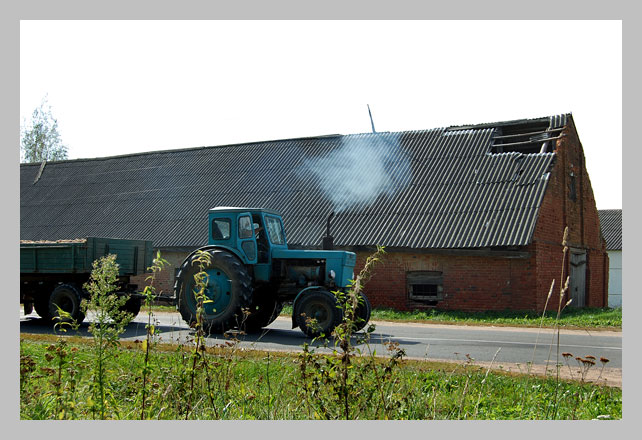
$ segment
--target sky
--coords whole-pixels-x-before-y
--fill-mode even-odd
[[[46,95],[71,159],[101,157],[149,151],[221,145],[332,134],[370,133],[369,104],[377,131],[406,131],[572,113],[584,151],[598,209],[622,209],[622,21],[344,21],[20,21],[20,124],[29,122],[32,113]]]

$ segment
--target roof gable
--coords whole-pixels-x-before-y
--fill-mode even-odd
[[[525,245],[530,243],[555,153],[522,154],[515,152],[492,154],[491,148],[498,124],[478,127],[457,127],[395,133],[372,133],[342,136],[329,136],[157,152],[86,160],[74,160],[48,163],[37,180],[41,164],[21,165],[21,239],[67,239],[95,235],[153,240],[158,247],[196,247],[207,243],[207,211],[217,206],[254,206],[277,210],[283,214],[289,243],[304,246],[320,246],[327,217],[334,209],[332,232],[337,246],[369,246],[378,244],[390,247],[428,248],[470,248]],[[566,118],[550,117],[550,126],[565,124]]]

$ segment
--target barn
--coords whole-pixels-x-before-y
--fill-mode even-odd
[[[175,270],[190,251],[207,243],[207,210],[217,206],[241,206],[271,208],[283,214],[289,246],[304,249],[320,248],[328,217],[334,211],[331,225],[335,248],[356,251],[358,270],[378,244],[386,248],[386,257],[365,289],[373,306],[407,310],[429,308],[472,311],[493,310],[542,310],[552,281],[570,276],[572,307],[603,307],[607,306],[608,258],[581,143],[571,113],[546,117],[412,131],[334,135],[153,152],[118,156],[20,165],[20,239],[50,240],[97,236],[151,240],[173,267],[163,273],[159,286],[166,295],[171,293]],[[564,259],[562,240],[565,227],[569,227],[568,257]]]

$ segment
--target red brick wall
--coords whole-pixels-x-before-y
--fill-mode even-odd
[[[565,226],[569,229],[568,243],[570,247],[587,251],[586,284],[586,306],[595,307],[605,307],[607,303],[608,269],[608,257],[604,240],[600,231],[598,213],[589,177],[586,168],[584,153],[571,119],[568,128],[564,131],[565,137],[556,141],[557,160],[549,178],[549,184],[541,206],[533,240],[538,252],[537,276],[539,292],[555,278],[556,282],[554,294],[555,299],[549,307],[557,308],[559,300],[558,294],[561,282],[565,281],[569,268],[568,257],[564,266],[564,274],[562,278],[563,233]],[[570,187],[572,179],[570,174],[574,175],[576,198],[572,200]]]
[[[437,308],[444,309],[474,311],[511,309],[516,310],[534,309],[536,305],[532,287],[535,283],[534,254],[529,258],[515,258],[449,255],[417,253],[409,251],[388,251],[374,271],[374,274],[364,290],[374,307],[386,307],[401,310],[409,310],[427,308],[426,304],[410,299],[407,291],[406,278],[406,271],[439,271],[443,273],[443,300],[438,303]],[[369,252],[358,252],[356,272],[362,268]]]
[[[161,257],[170,263],[164,267],[162,271],[158,272],[154,284],[157,295],[165,295],[169,296],[173,295],[174,274],[176,269],[181,265],[188,252],[177,252],[161,251]],[[137,284],[140,291],[149,283],[145,280],[151,274],[146,274],[132,278],[132,283]]]

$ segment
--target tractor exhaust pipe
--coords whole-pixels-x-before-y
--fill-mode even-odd
[[[326,234],[323,238],[322,241],[322,249],[325,250],[333,250],[334,248],[333,242],[333,238],[330,233],[330,226],[331,220],[334,215],[334,211],[329,214],[327,221]]]

